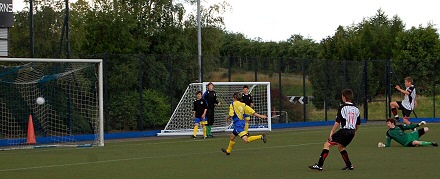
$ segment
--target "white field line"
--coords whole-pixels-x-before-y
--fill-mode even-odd
[[[4,169],[0,169],[0,172],[21,171],[26,170],[44,169],[49,168],[65,167],[70,166],[88,165],[92,164],[109,163],[115,162],[130,161],[148,159],[166,158],[175,157],[181,157],[186,156],[197,155],[206,154],[221,153],[220,149],[219,151],[203,152],[204,153],[197,152],[197,154],[193,153],[184,154],[172,155],[153,156],[145,157],[140,157],[121,159],[107,160],[91,162],[67,163],[69,164],[46,165],[30,167],[14,168]],[[238,149],[233,150],[235,151],[253,150],[272,149],[277,148],[294,147],[298,147],[311,145],[322,144],[322,142],[318,142],[320,143],[308,143],[300,144],[288,145],[278,146],[260,147],[256,148]]]
[[[181,157],[185,156],[196,155],[192,153],[187,153],[189,154],[169,155],[141,157],[121,159],[107,160],[91,162],[83,162],[66,164],[48,165],[39,166],[31,167],[13,168],[7,169],[0,169],[0,172],[17,171],[51,168],[71,166],[86,165],[92,164],[107,163],[115,162],[128,161],[148,159],[167,158],[172,157]],[[195,140],[189,139],[186,141],[166,141],[162,142],[140,143],[136,143],[143,140],[129,141],[134,143],[132,144],[128,144],[127,145],[128,141],[118,142],[116,143],[121,143],[121,145],[111,145],[114,146],[141,145],[146,145],[146,144],[150,145],[165,144],[179,143],[196,142],[202,142],[214,140],[225,140],[225,135],[222,135],[222,137],[212,139],[202,140]],[[321,142],[308,143],[276,146],[271,146],[254,148],[238,149],[234,149],[234,151],[256,150],[267,149],[283,148],[288,147],[297,147],[322,144],[326,141],[324,140]],[[308,133],[312,133],[316,134],[316,130],[310,130],[304,129],[285,130],[279,131],[273,131],[269,133],[279,133],[290,132],[288,133],[294,132],[295,134]],[[75,150],[79,149],[82,150],[88,150],[90,149],[78,148],[61,148],[57,149],[39,150],[34,152],[41,152],[57,150],[70,150],[74,149]],[[370,131],[370,128],[384,128],[382,125],[380,126],[368,126],[368,128],[360,128],[358,132],[366,131]],[[212,151],[208,152],[202,152],[204,153],[197,152],[197,156],[198,155],[205,154],[219,153],[222,151]],[[329,132],[327,131],[319,131],[322,132]],[[17,154],[15,153],[7,153],[10,154]],[[332,127],[326,126],[330,129]],[[163,140],[169,140],[168,138]]]

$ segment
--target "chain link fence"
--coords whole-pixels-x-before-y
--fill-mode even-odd
[[[404,96],[394,89],[394,85],[403,85],[405,76],[412,76],[412,73],[405,73],[395,68],[396,64],[391,60],[371,60],[359,61],[289,58],[233,57],[223,57],[217,58],[203,57],[202,73],[203,81],[243,82],[245,81],[271,82],[272,110],[276,119],[273,123],[283,123],[334,120],[337,112],[337,108],[341,103],[341,91],[346,88],[353,89],[355,96],[354,102],[362,111],[361,117],[370,120],[384,120],[390,117],[389,102],[397,100],[403,100]],[[81,58],[100,58],[104,60],[105,86],[106,131],[161,129],[168,120],[189,83],[197,82],[199,72],[197,56],[150,55],[138,54],[130,55],[108,54],[100,54],[98,55],[82,55]],[[426,118],[437,118],[439,113],[440,97],[437,91],[440,77],[437,71],[438,64],[434,64],[434,69],[430,69],[430,81],[421,82],[414,78],[418,96],[418,106],[411,117]],[[160,110],[154,107],[146,92],[151,90],[159,91],[163,98],[166,110]],[[126,95],[128,90],[138,94],[131,97],[129,101],[117,101],[118,97]],[[118,106],[129,105],[137,109],[120,114],[120,110],[128,110]]]

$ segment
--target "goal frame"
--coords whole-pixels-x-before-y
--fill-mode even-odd
[[[271,87],[270,82],[212,82],[214,86],[223,85],[235,85],[235,86],[239,85],[244,86],[242,85],[265,85],[267,86],[266,91],[267,95],[265,100],[267,101],[266,107],[267,111],[265,111],[268,118],[267,119],[267,128],[249,128],[249,131],[270,131],[272,130],[271,119],[272,118],[271,111]],[[166,130],[170,124],[171,120],[176,113],[179,108],[182,104],[185,96],[182,96],[176,108],[170,118],[170,120],[165,127],[160,133],[157,133],[158,136],[176,136],[193,135],[193,129],[168,130]],[[213,126],[212,131],[217,132],[230,132],[234,130],[231,128],[232,124],[231,122],[228,126],[218,127],[214,127]],[[188,85],[189,89],[189,85],[193,84],[197,85],[198,84],[202,86],[200,90],[204,93],[207,89],[207,85],[211,82],[204,82],[202,83],[192,83]],[[204,134],[203,133],[203,132],[199,130],[198,135]],[[222,106],[225,105],[229,106],[229,104],[221,104]],[[230,98],[232,102],[232,95]],[[257,112],[261,113],[262,112],[257,111]],[[249,87],[252,88],[251,86]],[[186,90],[185,93],[187,92]]]
[[[102,59],[60,59],[38,58],[0,58],[0,62],[49,62],[70,63],[94,63],[98,64],[98,93],[99,115],[98,125],[99,127],[99,134],[97,146],[103,147],[104,145],[104,112],[103,107],[104,103],[103,88],[104,87],[103,80],[103,63]]]

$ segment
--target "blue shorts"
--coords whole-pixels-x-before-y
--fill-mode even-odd
[[[249,121],[250,119],[250,115],[246,114],[244,114],[244,117],[246,121]]]
[[[239,136],[240,138],[248,134],[245,132],[245,128],[246,122],[245,120],[239,120],[235,122],[234,123],[234,128],[233,133],[235,136]]]
[[[207,124],[207,123],[206,119],[202,118],[195,118],[195,124]]]

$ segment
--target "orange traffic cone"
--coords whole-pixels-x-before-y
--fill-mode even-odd
[[[271,116],[276,116],[276,109],[277,108],[273,107],[273,115]]]
[[[36,144],[37,142],[36,143],[36,138],[34,130],[33,120],[32,115],[29,116],[28,129],[27,144]]]

